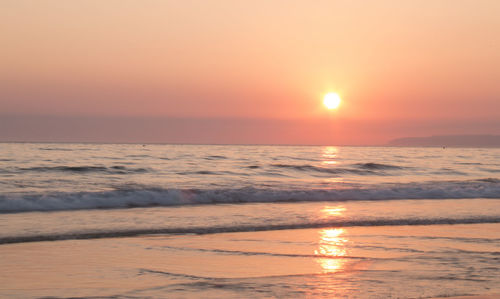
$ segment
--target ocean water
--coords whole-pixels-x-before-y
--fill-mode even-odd
[[[486,198],[498,198],[500,191],[500,149],[383,148],[347,147],[230,146],[166,145],[51,144],[1,144],[0,173],[0,213],[161,206],[232,203],[314,201],[329,201],[333,202],[359,200],[414,199]]]
[[[15,297],[69,297],[88,296],[173,298],[270,297],[413,298],[500,293],[500,149],[288,146],[172,145],[3,143],[0,149],[0,295]]]

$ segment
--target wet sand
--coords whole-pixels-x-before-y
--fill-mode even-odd
[[[282,297],[379,298],[391,296],[402,298],[498,298],[500,284],[494,268],[490,276],[484,274],[484,267],[498,267],[497,260],[487,261],[488,257],[498,253],[494,244],[473,242],[469,238],[496,238],[498,229],[498,224],[475,224],[471,225],[452,225],[310,229],[198,235],[169,235],[89,240],[73,240],[0,245],[0,296],[16,298],[31,298],[47,296],[64,297],[113,296],[191,298],[241,298]],[[475,295],[475,297],[456,297],[463,295]]]
[[[490,294],[488,295],[470,296],[464,296],[446,297],[436,297],[435,299],[445,298],[452,299],[496,299],[500,298],[500,294]]]

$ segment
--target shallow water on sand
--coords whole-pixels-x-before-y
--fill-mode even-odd
[[[2,259],[0,276],[2,283],[0,295],[21,298],[47,296],[62,297],[111,296],[115,298],[253,298],[258,297],[393,298],[420,298],[441,296],[481,294],[500,291],[498,224],[475,224],[471,225],[453,225],[385,227],[364,227],[309,229],[203,235],[163,236],[146,236],[129,238],[30,243],[5,245],[0,248]]]
[[[36,228],[37,213],[5,214],[11,226],[3,232],[4,245],[0,245],[0,296],[24,298],[47,296],[58,297],[109,296],[113,298],[232,298],[289,297],[360,298],[416,298],[500,293],[500,223],[500,201],[491,199],[464,199],[460,200],[425,200],[349,202],[333,205],[329,202],[265,204],[215,205],[192,207],[163,207],[143,209],[53,212]],[[63,241],[9,239],[7,231],[16,236],[59,236]],[[116,227],[127,233],[126,218],[132,229],[143,226],[144,230],[126,237],[111,234]],[[180,227],[193,229],[189,231],[175,231]],[[109,230],[101,234],[103,226]],[[150,229],[163,227],[165,231]],[[90,218],[96,220],[92,227]]]

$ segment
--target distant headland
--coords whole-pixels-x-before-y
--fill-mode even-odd
[[[435,135],[437,136],[419,137],[409,137],[393,139],[386,144],[389,146],[405,146],[444,147],[500,147],[500,135]]]

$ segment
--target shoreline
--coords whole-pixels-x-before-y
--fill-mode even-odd
[[[490,282],[468,280],[468,267],[483,267],[479,261],[496,250],[493,244],[472,242],[467,238],[480,236],[491,239],[498,230],[498,223],[451,226],[443,225],[427,226],[319,228],[272,231],[227,233],[203,235],[147,235],[110,239],[73,240],[8,244],[0,246],[0,296],[31,298],[44,297],[130,296],[160,298],[164,296],[198,298],[322,297],[343,298],[351,296],[365,298],[375,295],[380,297],[419,298],[485,299],[498,298],[499,288],[495,289],[495,278]],[[482,288],[489,293],[470,296],[454,296],[473,293]],[[478,262],[470,259],[481,254]]]
[[[445,299],[443,298],[452,299],[496,299],[500,298],[500,293],[497,293],[495,294],[474,295],[459,296],[443,297],[434,297],[430,299]]]

